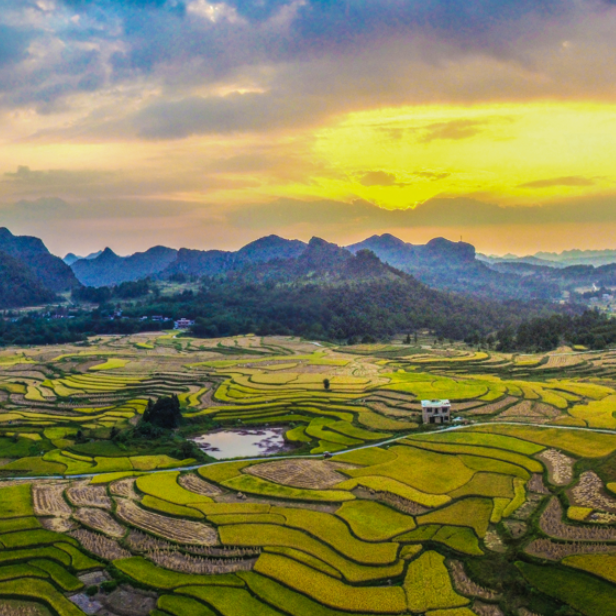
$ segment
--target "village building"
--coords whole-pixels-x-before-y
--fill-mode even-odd
[[[194,325],[194,320],[192,320],[185,318],[181,318],[176,321],[175,320],[174,327],[176,329],[184,329]]]
[[[449,400],[444,399],[442,400],[422,400],[422,419],[424,424],[446,424],[451,423],[451,404]]]

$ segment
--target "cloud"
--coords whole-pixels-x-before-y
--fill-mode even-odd
[[[519,187],[524,188],[545,188],[563,186],[580,187],[593,186],[597,182],[593,179],[580,176],[567,176],[565,177],[552,178],[532,181],[526,183],[520,184]]]
[[[75,170],[32,170],[29,166],[19,165],[16,172],[5,172],[3,183],[25,187],[61,187],[87,184],[88,185],[98,184],[108,180],[115,175],[113,172],[105,172],[90,170],[85,170],[81,171]]]
[[[429,143],[438,140],[460,140],[470,138],[480,133],[484,130],[486,123],[478,121],[461,119],[447,122],[431,124],[422,130],[422,135],[419,140],[422,143]]]
[[[329,229],[331,233],[352,230],[368,232],[375,229],[463,228],[496,226],[509,227],[514,234],[516,225],[548,226],[565,223],[579,224],[596,223],[616,223],[616,195],[601,197],[568,199],[548,205],[536,206],[502,206],[469,198],[433,198],[413,208],[403,209],[384,209],[362,200],[349,203],[331,200],[300,201],[289,199],[281,199],[268,203],[243,206],[235,209],[226,216],[230,227],[261,229],[282,229],[296,226],[313,228],[316,233],[319,228]]]
[[[136,113],[131,120],[140,136],[147,139],[177,139],[200,134],[219,134],[270,129],[290,128],[314,119],[320,115],[319,103],[315,103],[306,109],[306,101],[297,100],[292,94],[286,97],[270,93],[261,93],[229,94],[225,96],[199,97],[189,97],[180,101],[168,102],[157,102]]]
[[[34,31],[28,30],[23,30],[0,23],[0,68],[10,64],[14,64],[26,58],[28,47],[35,35]]]
[[[398,186],[395,174],[382,171],[372,171],[364,174],[360,179],[360,183],[365,186]]]
[[[413,173],[413,175],[419,177],[427,179],[432,181],[436,181],[444,179],[451,176],[451,173],[445,172],[418,171]]]

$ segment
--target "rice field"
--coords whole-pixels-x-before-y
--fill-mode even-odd
[[[3,355],[0,365],[0,511],[0,613],[17,600],[49,614],[76,616],[83,613],[73,595],[84,595],[83,573],[98,573],[149,591],[156,606],[151,616],[340,616],[352,614],[428,614],[432,616],[476,616],[511,612],[506,594],[489,572],[496,557],[516,581],[516,605],[530,614],[564,613],[566,605],[587,616],[611,614],[616,552],[615,456],[616,368],[608,353],[558,353],[523,357],[481,351],[443,350],[400,353],[396,345],[360,345],[356,348],[319,347],[299,339],[250,336],[207,341],[175,338],[165,333],[150,336],[102,337],[85,348],[70,344]],[[176,393],[183,415],[182,434],[212,429],[278,428],[284,434],[285,448],[279,457],[204,463],[163,445],[137,447],[124,437],[140,422],[149,399]],[[420,401],[425,398],[450,398],[458,430],[444,431],[422,424]]]

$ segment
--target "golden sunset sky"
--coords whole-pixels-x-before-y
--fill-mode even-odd
[[[606,0],[337,0],[230,0],[216,4],[201,0],[0,0],[0,226],[41,237],[53,252],[83,254],[108,246],[123,255],[158,244],[175,247],[236,249],[247,242],[270,233],[307,240],[314,234],[343,245],[388,231],[411,243],[423,243],[437,235],[472,242],[480,252],[525,254],[547,250],[616,248],[616,3]]]

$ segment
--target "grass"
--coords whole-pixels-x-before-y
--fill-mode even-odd
[[[319,502],[341,502],[351,500],[355,498],[352,494],[343,490],[316,490],[297,488],[282,485],[251,475],[240,475],[233,478],[220,482],[225,486],[236,491],[278,498]]]
[[[485,498],[470,497],[462,499],[435,511],[424,514],[416,518],[419,525],[430,524],[435,524],[465,526],[473,529],[478,536],[482,538],[485,536],[489,524],[493,506],[492,500]]]
[[[480,548],[478,539],[472,529],[461,526],[442,526],[435,524],[421,526],[414,530],[397,537],[395,540],[402,542],[420,542],[431,541],[443,544],[452,549],[462,553],[475,556],[479,556],[484,554],[483,550]]]
[[[221,542],[226,545],[231,545],[263,547],[278,547],[299,550],[327,564],[340,573],[347,580],[352,583],[358,583],[375,580],[398,575],[402,572],[402,562],[399,561],[389,566],[371,566],[353,562],[322,542],[296,529],[272,525],[251,524],[220,527],[219,531]]]
[[[412,436],[407,437],[412,440],[416,439],[429,441],[451,443],[460,443],[472,445],[479,445],[511,451],[527,455],[533,455],[542,451],[546,447],[513,437],[496,434],[488,434],[477,432],[472,432],[465,430],[448,432],[448,433]]]
[[[395,460],[360,469],[349,470],[345,473],[351,477],[374,476],[384,476],[407,484],[425,493],[434,494],[445,494],[462,486],[472,478],[474,472],[465,466],[463,462],[456,457],[407,446],[394,446],[389,450],[397,455]]]
[[[347,480],[335,486],[339,489],[352,490],[360,485],[378,492],[384,492],[396,495],[406,499],[428,507],[437,507],[452,501],[448,495],[440,494],[433,494],[422,492],[406,484],[389,477],[377,476],[371,476],[369,475]]]
[[[616,435],[578,430],[560,430],[556,428],[550,428],[530,426],[495,425],[493,426],[482,426],[478,428],[470,428],[474,431],[501,434],[512,436],[550,447],[555,447],[579,457],[597,458],[606,456],[616,451]]]
[[[397,546],[390,543],[371,544],[360,540],[352,536],[346,524],[334,515],[322,512],[296,508],[288,508],[272,507],[271,513],[279,513],[287,519],[286,525],[305,531],[321,541],[325,542],[349,558],[364,564],[389,564],[396,560],[397,553]]]
[[[462,553],[477,556],[482,555],[484,552],[479,546],[478,538],[470,528],[454,526],[443,526],[433,535],[432,540],[443,544],[450,548]]]
[[[572,607],[585,616],[613,616],[616,612],[616,593],[613,585],[582,572],[561,569],[553,566],[544,566],[523,562],[517,562],[516,565],[528,582],[536,589]]]
[[[83,612],[59,592],[48,582],[44,580],[22,578],[10,581],[0,582],[0,597],[5,596],[11,598],[18,597],[42,602],[49,607],[59,616],[83,616]]]
[[[353,612],[366,612],[378,614],[398,614],[406,611],[406,600],[404,592],[400,587],[362,587],[350,586],[338,580],[281,555],[264,553],[259,558],[255,566],[255,571],[271,578],[304,594],[314,600],[331,608]]]
[[[524,468],[512,463],[492,458],[487,458],[473,455],[459,454],[458,455],[465,465],[474,470],[479,471],[483,471],[516,477],[528,481],[531,477],[530,472]]]
[[[4,564],[14,562],[25,562],[34,559],[42,559],[53,560],[67,567],[71,566],[72,561],[70,556],[65,552],[53,546],[39,547],[30,549],[14,550],[0,550],[0,564]]]
[[[44,529],[37,529],[24,531],[8,533],[0,536],[0,542],[6,549],[14,549],[27,547],[35,545],[47,545],[62,541],[63,542],[69,542],[78,545],[77,541],[63,534]]]
[[[591,573],[601,577],[611,582],[616,583],[616,554],[583,554],[566,557],[562,562],[565,565]]]
[[[285,437],[288,441],[293,442],[299,442],[310,443],[313,439],[305,433],[305,426],[298,426],[286,432]]]
[[[451,498],[457,498],[465,496],[481,496],[492,497],[513,498],[514,494],[512,477],[505,475],[494,473],[479,471],[473,477],[467,484],[450,493]]]
[[[335,514],[347,522],[356,536],[365,541],[374,541],[378,542],[387,540],[395,536],[415,528],[416,524],[412,516],[403,514],[377,502],[364,500],[356,500],[342,505]]]
[[[30,483],[0,488],[0,519],[5,518],[15,518],[20,517],[33,516],[34,513]]]
[[[362,444],[363,441],[343,435],[328,429],[326,424],[331,423],[336,423],[335,420],[326,418],[315,418],[306,428],[306,434],[317,440],[323,440],[342,445],[348,447]]]
[[[203,518],[203,514],[195,508],[191,508],[173,503],[150,495],[145,495],[140,503],[147,509],[153,510],[158,513],[167,514],[174,517],[197,518]]]
[[[300,593],[296,592],[272,579],[265,577],[254,572],[239,572],[238,576],[242,578],[250,590],[263,601],[293,616],[349,616],[348,612],[339,612],[321,604]]]
[[[234,524],[244,524],[248,523],[253,524],[273,524],[284,525],[286,521],[285,517],[277,514],[265,513],[258,513],[254,514],[250,513],[239,513],[235,514],[211,515],[208,516],[208,521],[218,526]]]
[[[172,590],[184,586],[193,585],[243,586],[243,582],[233,574],[203,575],[181,573],[161,568],[141,557],[130,558],[113,561],[114,566],[120,571],[140,583],[155,588],[165,590]]]
[[[187,597],[172,595],[162,595],[158,600],[157,607],[164,610],[165,614],[170,614],[173,616],[217,616],[210,608],[195,600]]]
[[[466,454],[498,460],[515,464],[530,472],[542,473],[543,467],[540,462],[531,458],[515,452],[510,452],[500,449],[490,448],[482,446],[470,445],[454,443],[440,443],[416,440],[405,439],[405,441],[414,446],[425,450],[453,454]]]
[[[392,437],[392,433],[384,432],[376,432],[357,427],[350,423],[345,421],[339,421],[328,425],[328,429],[332,430],[353,438],[364,440],[381,440]]]
[[[408,608],[411,612],[422,613],[430,610],[460,607],[470,604],[469,599],[457,594],[453,589],[448,571],[444,564],[444,557],[436,552],[429,551],[423,553],[416,559],[410,562],[404,582],[404,589],[406,593]]]
[[[143,493],[178,505],[187,505],[196,503],[213,502],[210,497],[192,492],[184,488],[177,483],[177,479],[180,474],[177,470],[176,472],[150,474],[139,477],[136,481],[136,488]]]
[[[88,370],[93,371],[102,371],[116,369],[124,368],[129,361],[124,359],[118,358],[110,358],[104,363],[93,366]]]
[[[328,575],[340,579],[342,578],[342,574],[331,566],[323,561],[295,548],[283,547],[266,547],[265,551],[269,553],[280,554],[297,561]]]
[[[616,408],[616,395],[611,395],[597,401],[592,401],[585,405],[577,405],[567,411],[574,417],[583,420],[588,427],[613,429],[616,428],[616,417],[614,417],[614,412]]]
[[[54,561],[44,559],[38,560],[34,559],[29,562],[30,565],[39,569],[45,573],[65,592],[75,592],[83,588],[84,584],[80,580],[70,573],[63,567]]]
[[[507,506],[502,513],[502,517],[507,517],[519,508],[526,500],[525,482],[520,479],[514,479],[514,497]]]
[[[205,479],[217,483],[221,483],[225,481],[236,477],[241,474],[241,469],[251,465],[251,462],[227,462],[227,463],[207,465],[198,469],[198,473]]]
[[[280,616],[281,613],[256,599],[246,589],[233,588],[192,586],[181,588],[178,592],[196,598],[200,601],[209,604],[215,609],[216,613],[225,616],[236,616],[240,614],[243,616]]]
[[[68,555],[71,560],[71,564],[72,568],[78,571],[86,571],[100,566],[100,562],[93,559],[83,553],[83,552],[73,545],[65,542],[61,542],[54,544],[54,547],[62,551]]]

